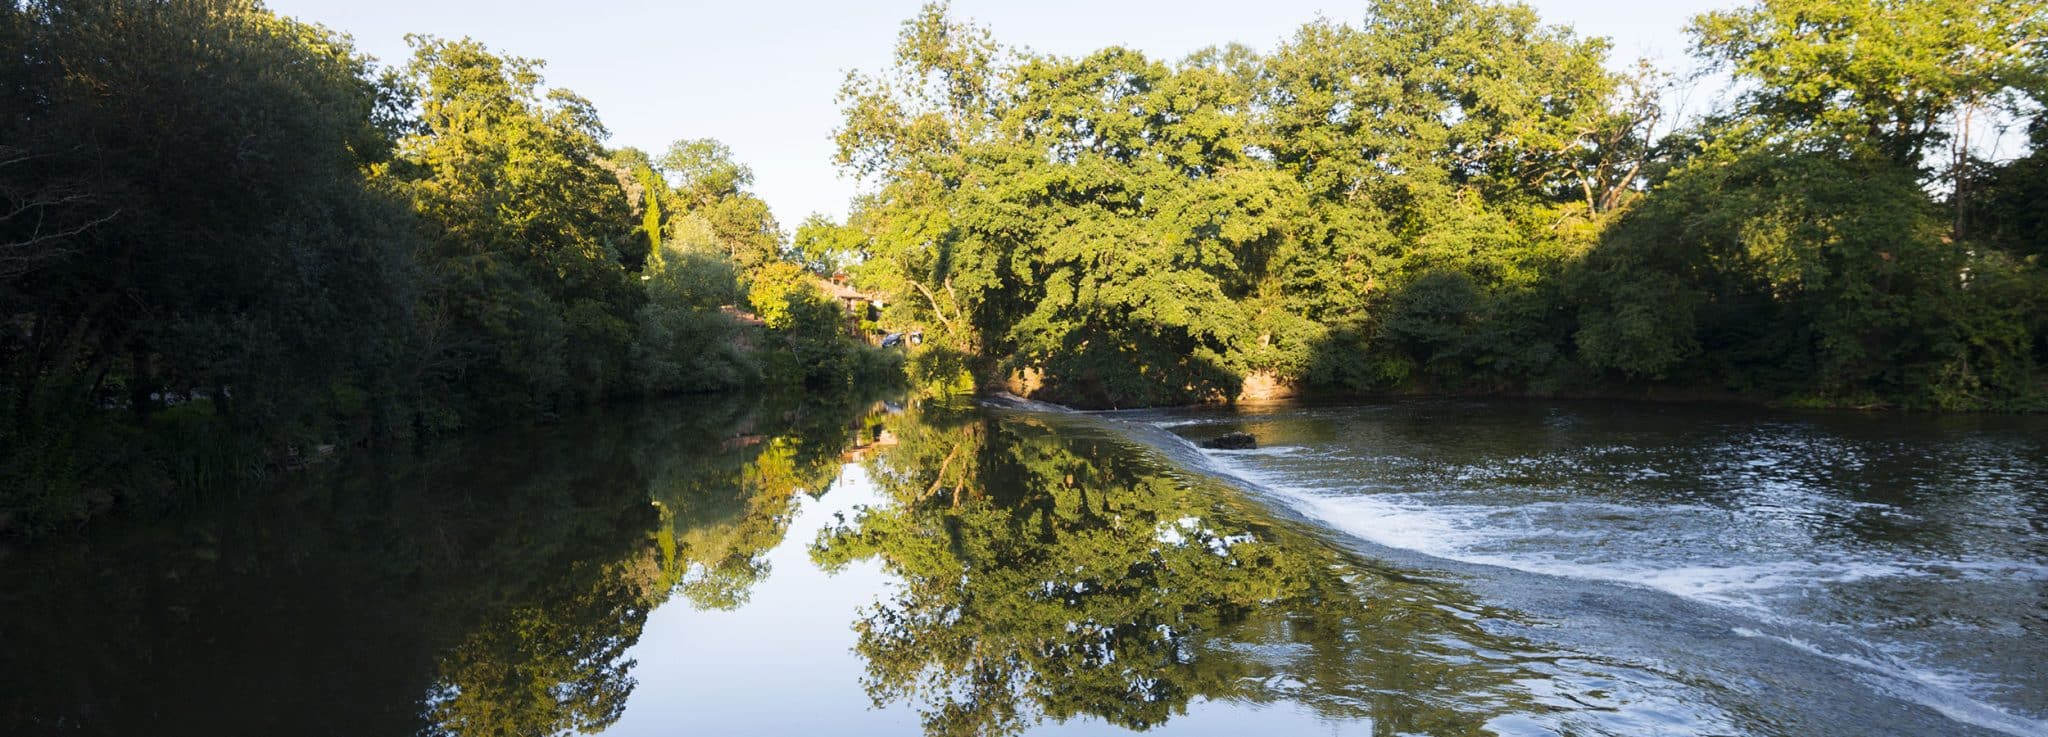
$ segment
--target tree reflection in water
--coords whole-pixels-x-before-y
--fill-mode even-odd
[[[867,405],[798,403],[729,398],[690,401],[569,421],[560,426],[457,439],[421,459],[357,458],[343,466],[312,471],[248,496],[189,500],[183,508],[100,528],[88,539],[20,551],[0,566],[0,734],[549,735],[602,728],[618,718],[634,685],[630,653],[651,611],[676,590],[703,606],[735,606],[763,569],[757,560],[784,535],[794,492],[823,490]]]
[[[828,568],[875,557],[903,583],[895,595],[867,609],[855,625],[867,667],[866,687],[877,707],[902,700],[917,703],[929,734],[1014,734],[1042,721],[1089,716],[1139,731],[1163,724],[1199,699],[1247,702],[1302,701],[1329,718],[1372,719],[1376,733],[1490,734],[1483,725],[1495,716],[1528,708],[1528,696],[1516,681],[1534,676],[1505,657],[1514,648],[1472,622],[1483,615],[1452,586],[1404,578],[1349,557],[1291,525],[1274,521],[1237,493],[1181,471],[1101,429],[1046,416],[994,415],[979,410],[930,406],[888,420],[899,445],[869,461],[871,475],[889,500],[826,529],[812,545],[813,558]],[[1503,660],[1472,656],[1491,651]]]
[[[809,552],[828,571],[869,559],[900,582],[853,621],[868,695],[876,705],[913,704],[932,734],[1011,734],[1048,720],[1090,717],[1135,730],[1161,726],[1202,700],[1257,704],[1294,700],[1333,720],[1370,720],[1376,733],[1481,734],[1495,717],[1552,708],[1522,685],[1544,678],[1541,661],[1475,623],[1490,616],[1453,584],[1408,578],[1347,555],[1245,498],[1091,423],[929,402],[892,415],[869,403],[781,405],[732,400],[694,403],[467,441],[430,459],[319,470],[248,498],[203,500],[162,519],[106,529],[90,541],[23,552],[0,568],[0,734],[306,734],[541,735],[601,731],[618,721],[635,686],[633,652],[653,610],[677,594],[695,609],[743,609],[788,534],[801,494],[821,495],[857,454],[886,501],[824,527]]]
[[[619,719],[634,685],[626,652],[638,641],[648,613],[678,591],[699,608],[730,609],[745,604],[750,588],[769,572],[764,555],[784,538],[798,493],[822,494],[840,469],[840,453],[852,438],[865,405],[848,402],[784,407],[711,422],[670,417],[636,424],[624,456],[635,475],[642,508],[654,508],[657,520],[637,538],[644,543],[618,556],[579,560],[570,565],[562,586],[484,625],[440,660],[440,679],[428,700],[427,719],[439,733],[451,735],[533,735],[599,731]]]

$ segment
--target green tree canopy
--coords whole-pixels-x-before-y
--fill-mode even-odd
[[[2037,109],[2047,88],[2048,7],[2037,1],[2005,2],[1994,0],[1885,0],[1850,2],[1843,0],[1766,0],[1737,9],[1703,14],[1688,27],[1697,53],[1753,85],[1742,110],[1762,124],[1789,132],[1813,135],[1819,144],[1866,147],[1904,166],[1919,166],[1938,147],[1968,133],[1974,114],[1989,106],[2022,111],[2029,102]]]

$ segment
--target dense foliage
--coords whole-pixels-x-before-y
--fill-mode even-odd
[[[904,24],[893,69],[851,79],[843,91],[838,163],[870,184],[838,234],[814,222],[806,250],[852,262],[862,284],[893,295],[891,320],[918,327],[980,383],[1095,407],[1214,400],[1274,391],[1494,391],[1733,395],[1837,405],[2007,410],[2040,406],[2048,340],[2038,308],[2048,293],[2040,225],[2042,152],[2007,162],[1976,159],[1986,122],[2036,120],[2048,85],[2048,3],[1773,0],[1697,18],[1690,29],[1698,56],[1731,76],[1740,94],[1721,111],[1667,132],[1656,71],[1613,72],[1606,42],[1543,23],[1529,7],[1481,0],[1376,0],[1356,22],[1313,21],[1271,53],[1222,47],[1168,63],[1117,47],[1074,58],[1014,52],[936,4]]]
[[[381,69],[333,31],[273,15],[251,0],[32,0],[0,5],[0,202],[0,535],[79,519],[140,492],[220,486],[340,445],[423,437],[455,428],[543,420],[604,400],[775,383],[842,385],[886,365],[861,350],[807,279],[766,307],[747,301],[764,272],[788,281],[787,238],[726,148],[713,140],[682,140],[658,161],[635,149],[607,150],[606,131],[588,100],[543,86],[539,61],[499,55],[475,41],[415,37],[409,62]],[[807,317],[758,328],[737,317],[752,308],[786,311],[798,303]]]

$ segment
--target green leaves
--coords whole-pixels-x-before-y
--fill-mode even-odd
[[[1740,9],[1702,14],[1689,26],[1697,53],[1756,85],[1746,99],[1747,113],[1788,134],[1813,136],[1819,144],[1866,147],[1905,166],[1919,166],[1932,149],[1967,131],[1970,109],[1989,105],[2020,109],[2028,99],[2038,103],[2048,88],[2041,45],[2048,36],[2048,5],[2038,0],[1885,0],[1850,2],[1842,0],[1767,0]]]
[[[427,266],[442,274],[470,274],[467,278],[437,280],[426,297],[435,312],[446,314],[459,335],[498,350],[429,346],[428,351],[449,350],[476,375],[471,385],[488,416],[542,411],[600,399],[622,390],[641,295],[622,266],[626,249],[640,251],[626,186],[633,179],[619,176],[601,142],[607,133],[586,100],[562,90],[540,90],[539,61],[498,56],[475,41],[412,37],[416,53],[405,72],[419,99],[421,126],[398,143],[402,159],[385,174],[437,230]]]
[[[763,346],[728,309],[741,300],[740,282],[784,259],[785,236],[727,147],[707,139],[681,141],[659,165],[640,151],[605,149],[606,128],[588,99],[543,85],[540,61],[497,54],[478,41],[413,36],[414,57],[397,70],[379,70],[332,31],[279,17],[246,0],[45,0],[0,5],[0,41],[18,61],[0,69],[0,365],[0,520],[29,518],[32,526],[91,511],[76,495],[86,487],[142,493],[173,484],[171,469],[219,467],[254,473],[316,445],[343,446],[478,425],[551,419],[572,408],[621,397],[736,388],[763,380],[760,352],[776,353],[801,376],[824,356],[840,384],[859,367],[885,376],[893,363],[864,360],[842,333],[836,307],[809,311],[807,341]],[[169,437],[159,411],[180,403],[179,415],[206,417],[219,442],[130,444],[149,449],[99,463],[84,437]],[[53,440],[18,453],[19,437],[48,434]]]
[[[946,80],[947,96],[922,87],[871,80],[850,96],[847,132],[909,131],[938,120],[948,132],[925,139],[891,139],[920,145],[857,166],[881,174],[882,189],[855,218],[866,230],[861,279],[895,293],[899,317],[987,358],[983,373],[1024,372],[1045,375],[1050,395],[1085,403],[1185,401],[1234,395],[1230,346],[1245,338],[1237,297],[1251,289],[1245,261],[1264,261],[1288,239],[1299,204],[1289,181],[1250,156],[1251,137],[1242,112],[1252,103],[1245,79],[1226,73],[1221,56],[1179,69],[1114,47],[1079,59],[1026,58],[1010,71],[989,66],[1000,55],[959,24],[929,12],[908,27],[895,80]],[[875,126],[872,114],[915,109],[933,111],[895,126]]]
[[[1474,0],[1380,0],[1354,21],[1316,20],[1264,57],[1241,48],[1205,50],[1173,64],[1115,46],[1074,58],[1005,53],[985,32],[931,5],[906,25],[894,71],[849,80],[839,162],[875,185],[850,220],[862,284],[895,295],[890,319],[928,331],[952,349],[976,355],[979,382],[1089,407],[1231,399],[1247,377],[1350,390],[1634,389],[1676,383],[1772,396],[1808,394],[1862,404],[1871,396],[1926,397],[1930,366],[1953,366],[1966,351],[1990,351],[2001,377],[2031,376],[2023,340],[1997,333],[1984,300],[2033,293],[2024,288],[1959,288],[1978,267],[2039,284],[2039,268],[1972,266],[1964,224],[1974,218],[2010,248],[2031,249],[2030,163],[2005,170],[1959,156],[1952,174],[1955,226],[1943,244],[1934,199],[1913,171],[1975,109],[2039,96],[2043,4],[1773,1],[1696,20],[1698,48],[1754,87],[1731,115],[1659,141],[1661,74],[1644,65],[1625,75],[1607,69],[1609,42],[1543,23],[1529,7]],[[2024,379],[2006,378],[1983,398],[2035,394]],[[1982,188],[1991,202],[1973,206],[1967,196]]]
[[[661,160],[661,166],[684,196],[697,204],[737,194],[754,181],[751,169],[734,161],[729,147],[713,138],[678,140],[672,144]]]
[[[325,386],[406,322],[403,214],[363,183],[359,167],[378,163],[389,152],[380,123],[390,100],[344,37],[237,2],[116,3],[84,0],[9,4],[3,19],[11,60],[0,73],[0,248],[0,320],[21,326],[0,340],[0,359],[8,363],[10,412],[38,403],[82,414],[123,403],[140,419],[157,411],[162,390],[207,392],[226,421],[240,430],[284,425],[307,409],[305,386]]]

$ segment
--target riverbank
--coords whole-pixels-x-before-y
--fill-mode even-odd
[[[1256,406],[1293,403],[1334,403],[1424,399],[1609,401],[1736,406],[1766,409],[1797,409],[1892,414],[1940,415],[1947,414],[2048,414],[2048,385],[2043,385],[2041,398],[2002,407],[1938,408],[1868,398],[1836,401],[1818,397],[1772,396],[1695,387],[1646,385],[1603,387],[1579,387],[1542,390],[1492,387],[1445,390],[1438,388],[1417,387],[1371,391],[1302,386],[1269,378],[1247,377],[1244,390],[1232,398],[1201,403],[1123,406],[1077,406],[1090,411],[1123,411],[1203,407]],[[1000,393],[1016,395],[1015,386],[1006,385]]]

